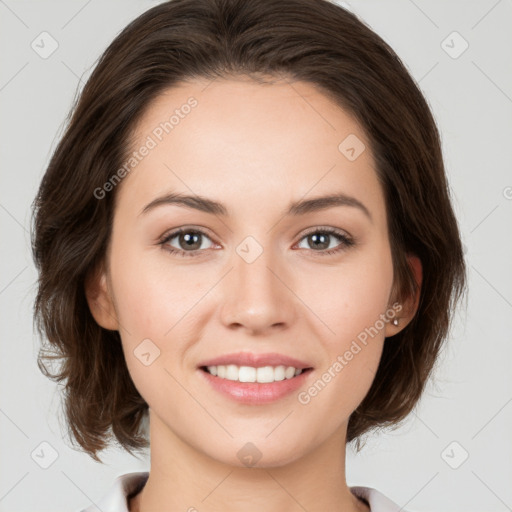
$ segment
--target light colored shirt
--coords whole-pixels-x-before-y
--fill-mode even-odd
[[[117,477],[107,492],[102,497],[97,504],[93,504],[79,512],[129,512],[128,504],[128,500],[142,490],[149,476],[149,472],[132,472]],[[354,495],[361,498],[367,502],[372,512],[407,512],[394,503],[376,489],[362,486],[348,487]]]

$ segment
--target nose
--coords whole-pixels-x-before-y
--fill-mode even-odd
[[[290,327],[296,316],[298,299],[293,291],[294,287],[292,274],[271,250],[264,249],[254,261],[236,252],[230,262],[232,266],[231,270],[225,277],[222,284],[222,297],[221,318],[224,325],[230,329],[246,330],[248,334],[264,334],[278,329],[282,330]]]

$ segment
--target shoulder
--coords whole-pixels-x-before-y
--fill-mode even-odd
[[[407,512],[376,489],[362,486],[353,486],[348,489],[356,496],[366,501],[370,508],[371,512]]]
[[[134,472],[121,475],[116,478],[114,482],[108,490],[97,503],[94,503],[84,509],[79,512],[129,512],[128,505],[128,498],[138,493],[145,484],[149,476],[149,472]]]

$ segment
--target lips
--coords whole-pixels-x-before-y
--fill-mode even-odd
[[[219,356],[214,358],[203,361],[197,366],[200,368],[211,366],[227,365],[248,366],[258,368],[266,366],[291,366],[297,369],[303,370],[312,368],[311,364],[286,355],[275,353],[256,354],[247,352],[239,352]]]

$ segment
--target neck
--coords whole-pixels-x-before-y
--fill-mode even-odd
[[[226,464],[212,458],[185,442],[168,429],[150,410],[151,467],[148,480],[142,491],[130,500],[129,507],[130,512],[169,512],[177,510],[196,512],[213,511],[232,512],[242,510],[246,512],[298,512],[324,510],[350,512],[369,512],[369,508],[352,494],[346,485],[345,474],[345,431],[331,436],[302,458],[293,460],[283,464],[271,466],[248,467]]]

